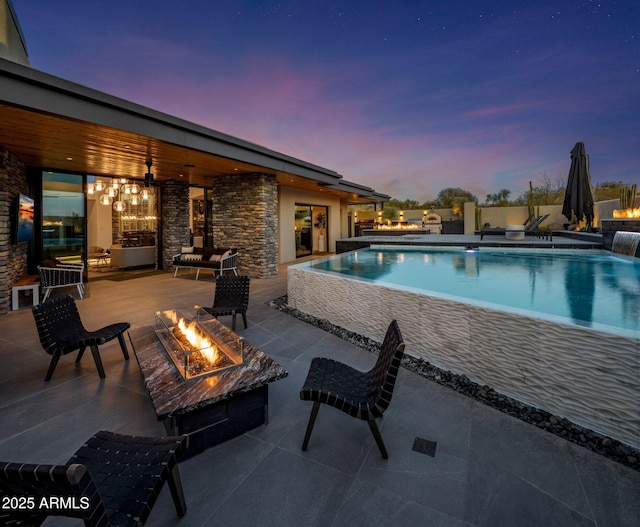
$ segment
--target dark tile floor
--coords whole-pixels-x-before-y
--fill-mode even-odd
[[[380,526],[637,527],[640,523],[640,473],[523,423],[402,369],[391,406],[380,425],[391,458],[382,460],[366,424],[325,406],[321,410],[307,452],[300,449],[311,405],[297,396],[312,357],[319,355],[335,357],[365,370],[375,361],[373,356],[335,337],[268,307],[267,302],[286,293],[286,268],[275,279],[253,280],[248,330],[239,322],[239,332],[288,369],[289,376],[270,385],[270,423],[180,463],[180,467],[188,504],[187,516],[178,519],[166,488],[146,525],[157,526]],[[101,428],[131,434],[161,435],[165,431],[157,421],[135,358],[125,363],[116,341],[104,346],[102,352],[107,378],[100,382],[89,353],[77,369],[72,355],[61,360],[50,383],[42,382],[50,359],[40,347],[30,309],[23,309],[0,317],[0,460],[49,463],[65,462],[86,438]],[[169,272],[125,281],[94,280],[87,283],[87,296],[77,304],[86,326],[90,329],[115,321],[129,321],[135,331],[153,324],[154,311],[212,303],[214,283],[211,279],[194,280],[186,274],[175,279]],[[435,457],[413,450],[416,437],[437,443]],[[49,519],[45,525],[79,525],[67,519]]]

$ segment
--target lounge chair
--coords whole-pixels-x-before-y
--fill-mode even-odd
[[[509,232],[523,232],[527,235],[535,235],[539,237],[543,236],[552,240],[552,236],[551,231],[548,231],[539,229],[540,224],[548,218],[550,214],[546,214],[539,216],[532,220],[529,218],[523,223],[524,227],[524,231],[518,230],[512,230],[505,228],[485,228],[480,230],[481,241],[485,235],[505,235]]]
[[[0,461],[0,493],[3,503],[25,505],[21,506],[1,507],[0,525],[41,525],[48,516],[59,516],[82,519],[85,526],[106,527],[138,527],[145,524],[166,482],[169,488],[177,514],[181,517],[185,515],[187,507],[177,462],[178,458],[188,445],[188,436],[170,437],[147,437],[129,436],[101,430],[87,440],[65,465],[58,465]]]
[[[83,298],[84,288],[83,280],[84,268],[84,263],[63,263],[56,260],[46,260],[37,267],[40,275],[40,284],[41,288],[44,293],[43,302],[47,300],[52,290],[56,288],[76,286],[80,298]]]
[[[302,451],[307,450],[309,441],[321,403],[334,407],[353,417],[367,422],[383,458],[387,460],[388,454],[375,419],[381,417],[390,403],[405,346],[397,323],[394,319],[389,325],[376,362],[371,371],[363,372],[336,360],[317,357],[312,360],[308,374],[300,393],[300,399],[313,402],[313,404],[302,447]]]
[[[246,314],[248,308],[250,292],[250,276],[220,275],[216,281],[213,306],[211,308],[203,307],[205,311],[217,318],[221,316],[229,315],[232,316],[232,331],[236,330],[236,315],[240,314],[243,319],[245,330],[248,326]]]
[[[80,361],[86,348],[89,347],[95,362],[100,378],[104,379],[105,375],[98,347],[103,344],[117,338],[120,344],[125,360],[130,360],[124,336],[124,332],[130,329],[129,322],[116,322],[95,331],[87,331],[83,325],[74,298],[70,295],[65,295],[32,307],[34,317],[41,345],[46,352],[52,356],[49,368],[45,378],[45,382],[50,380],[57,364],[62,356],[77,350],[76,364]]]

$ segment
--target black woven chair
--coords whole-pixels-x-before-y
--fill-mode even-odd
[[[367,421],[383,458],[387,460],[388,454],[375,420],[383,415],[390,403],[398,371],[403,355],[405,346],[397,322],[393,319],[388,328],[378,358],[373,368],[365,373],[338,361],[325,358],[314,358],[304,384],[300,392],[301,399],[314,402],[301,450],[306,450],[321,403],[330,405],[356,418]]]
[[[204,310],[215,317],[230,315],[233,317],[232,324],[232,330],[235,331],[236,327],[236,315],[241,314],[243,319],[245,330],[248,327],[246,315],[249,302],[250,280],[250,276],[221,275],[216,280],[214,299],[212,308],[203,307]]]
[[[87,346],[90,347],[100,378],[106,378],[99,352],[98,346],[114,339],[118,338],[124,357],[128,361],[129,355],[123,333],[130,328],[130,323],[122,322],[111,324],[95,331],[87,331],[83,325],[74,299],[70,294],[49,300],[32,308],[41,344],[46,352],[52,356],[49,368],[44,381],[49,381],[61,356],[79,350],[76,363],[80,361]]]
[[[144,525],[165,483],[168,482],[177,514],[182,517],[186,512],[186,505],[176,458],[188,445],[188,436],[156,438],[128,436],[105,431],[101,431],[90,438],[72,457],[66,465],[49,465],[0,462],[0,496],[5,504],[5,498],[17,506],[0,508],[0,524],[8,526],[38,526],[49,516],[63,516],[83,519],[85,526],[109,527],[113,526],[124,527]]]

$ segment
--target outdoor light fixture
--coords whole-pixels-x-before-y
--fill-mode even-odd
[[[97,192],[101,192],[104,190],[105,186],[103,181],[98,179],[98,180],[95,181],[95,189]]]
[[[95,195],[95,184],[93,183],[88,183],[87,186],[87,194],[93,195],[94,193]]]
[[[107,194],[102,194],[99,199],[100,204],[108,206],[109,205],[111,205],[113,200],[112,197]]]
[[[153,173],[151,173],[152,162],[149,158],[145,163],[147,167],[147,172],[145,175],[145,187],[151,187],[153,184],[154,177]]]

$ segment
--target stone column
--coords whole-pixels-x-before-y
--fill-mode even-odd
[[[27,273],[28,244],[15,245],[12,238],[16,220],[15,216],[16,198],[20,192],[25,192],[27,187],[26,169],[23,163],[6,149],[0,145],[0,315],[5,314],[10,310],[10,303],[11,289],[14,283]]]
[[[239,250],[238,273],[257,278],[270,278],[278,275],[278,203],[277,184],[275,175],[259,173],[234,176],[213,177],[213,208],[212,221],[214,245],[220,247],[234,247]]]
[[[162,254],[162,264],[164,269],[170,270],[172,266],[172,258],[174,254],[179,254],[182,246],[190,244],[189,206],[190,208],[189,188],[188,184],[175,181],[168,181],[155,189],[160,201],[158,205],[159,216],[157,244],[161,244]]]

